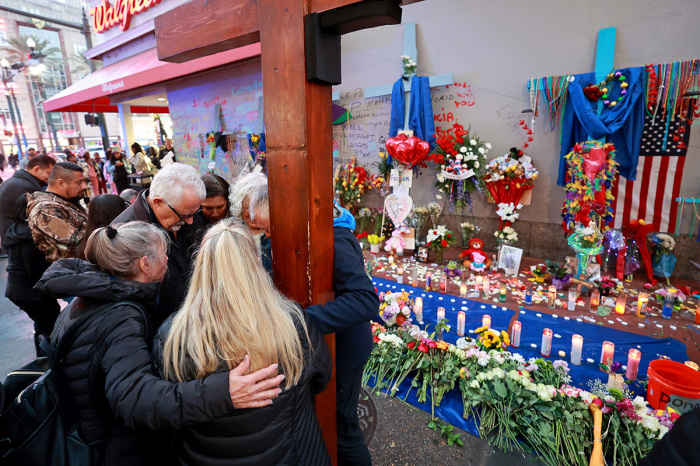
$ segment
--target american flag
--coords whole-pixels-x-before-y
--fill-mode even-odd
[[[679,196],[690,131],[688,120],[676,116],[666,129],[667,119],[658,115],[655,120],[647,114],[645,118],[639,157],[636,180],[631,181],[617,175],[617,182],[613,185],[614,207],[614,228],[622,228],[631,220],[642,219],[654,225],[656,232],[672,232],[675,228],[678,211],[678,204],[676,200]],[[665,133],[667,134],[665,149],[663,145]]]

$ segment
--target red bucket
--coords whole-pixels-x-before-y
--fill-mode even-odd
[[[649,378],[647,400],[653,409],[665,409],[667,405],[682,414],[700,406],[700,372],[681,363],[668,360],[659,360],[651,361],[648,371]]]

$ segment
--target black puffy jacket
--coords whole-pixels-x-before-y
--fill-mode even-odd
[[[316,416],[312,396],[323,391],[331,378],[332,366],[329,350],[322,336],[310,318],[305,317],[309,336],[308,342],[301,325],[296,326],[304,348],[306,364],[298,384],[280,394],[271,405],[262,408],[237,410],[231,414],[183,429],[179,432],[175,442],[177,455],[181,464],[234,465],[326,465],[331,463]],[[154,342],[154,358],[162,368],[162,347],[172,323],[172,316],[160,328]],[[309,341],[313,350],[308,346]]]
[[[121,304],[125,299],[145,304],[147,320],[158,290],[158,283],[144,283],[115,279],[91,264],[77,259],[62,259],[51,265],[36,286],[38,290],[55,297],[78,296],[61,314],[51,336],[51,342],[58,341],[70,324],[81,315],[107,303],[115,303],[114,309],[91,323],[89,330],[78,336],[65,356],[60,367],[66,379],[80,421],[79,432],[85,441],[105,443],[105,464],[131,465],[152,463],[165,464],[168,448],[158,443],[158,438],[146,429],[170,429],[200,422],[232,412],[233,407],[228,388],[228,374],[224,372],[203,379],[177,384],[162,380],[155,375],[150,349],[155,327],[144,320],[144,314],[132,306]]]
[[[8,230],[15,221],[14,216],[16,204],[19,198],[25,194],[43,190],[46,186],[46,184],[29,172],[23,169],[15,171],[12,177],[4,182],[0,187],[0,237],[3,249],[6,248],[5,237]]]

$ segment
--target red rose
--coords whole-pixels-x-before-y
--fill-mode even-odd
[[[407,344],[407,347],[412,350],[413,349],[415,348],[416,344],[415,342],[411,342]]]
[[[418,350],[424,353],[428,353],[429,350],[428,347],[422,344],[421,343],[418,347]]]
[[[443,248],[448,246],[448,242],[446,240],[442,240],[441,243],[441,245]]]
[[[434,341],[430,341],[429,343],[428,341],[428,347],[431,348],[436,348],[437,346],[437,345]]]
[[[380,340],[379,337],[375,335],[373,338],[374,343],[379,343]]]
[[[603,406],[603,403],[601,399],[599,398],[595,398],[594,400],[593,398],[593,403],[597,405],[599,408]]]
[[[428,242],[427,245],[429,248],[431,246],[432,242]]]
[[[396,322],[398,325],[402,325],[406,320],[406,317],[402,314],[398,314],[396,317]]]

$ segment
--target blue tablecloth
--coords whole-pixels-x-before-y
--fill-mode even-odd
[[[607,382],[607,376],[598,368],[603,340],[615,343],[615,359],[623,364],[627,363],[627,353],[633,346],[641,351],[642,357],[638,372],[638,379],[646,379],[646,373],[650,362],[662,355],[680,363],[688,359],[685,345],[672,338],[658,339],[626,332],[587,322],[580,312],[559,311],[568,315],[561,314],[556,316],[521,308],[518,320],[522,321],[521,346],[510,351],[521,353],[525,358],[541,357],[540,350],[543,328],[551,328],[555,335],[553,339],[550,360],[563,359],[570,362],[571,338],[572,334],[580,334],[584,339],[581,366],[570,365],[573,385],[587,390],[589,380],[600,379]],[[436,321],[437,307],[445,307],[446,317],[452,326],[452,331],[444,335],[444,340],[453,343],[459,338],[456,334],[457,312],[465,311],[467,336],[469,330],[481,326],[482,314],[490,314],[492,321],[491,328],[506,331],[515,312],[503,306],[486,304],[445,294],[431,292],[376,277],[372,279],[379,292],[408,291],[412,298],[422,296],[424,321],[429,326],[428,331],[432,331]],[[477,425],[474,418],[464,419],[461,395],[457,388],[444,395],[441,405],[435,409],[437,417],[474,435],[478,435]],[[431,405],[417,402],[416,389],[411,389],[412,378],[407,376],[395,396],[430,413]],[[645,392],[640,383],[629,388],[636,394],[645,396]],[[560,349],[566,353],[564,359],[558,355]],[[590,314],[599,322],[603,318]]]

